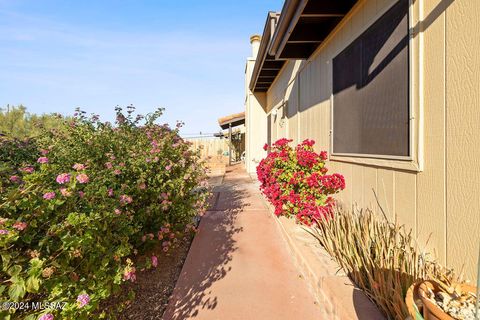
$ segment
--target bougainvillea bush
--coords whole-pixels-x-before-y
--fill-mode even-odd
[[[178,238],[194,229],[192,222],[195,215],[203,212],[207,195],[204,168],[197,155],[179,135],[178,128],[171,129],[166,125],[156,125],[161,110],[145,117],[133,115],[134,110],[130,107],[126,113],[118,107],[116,125],[99,121],[97,116],[87,117],[80,111],[73,120],[66,121],[65,125],[36,138],[37,152],[35,162],[24,156],[24,162],[10,169],[10,177],[3,177],[0,195],[0,301],[20,302],[24,304],[1,305],[0,318],[51,319],[89,319],[94,312],[96,318],[102,316],[97,309],[99,302],[116,290],[123,281],[135,281],[137,269],[157,267],[157,256],[147,255],[149,247],[160,245],[166,253],[174,246]],[[146,259],[135,259],[136,254]]]
[[[332,213],[334,201],[331,195],[336,193],[345,188],[345,181],[343,175],[337,174],[328,175],[325,164],[328,154],[324,151],[316,153],[313,148],[315,142],[311,140],[305,140],[294,148],[289,146],[290,140],[284,138],[277,141],[270,146],[266,144],[264,149],[269,151],[267,157],[261,160],[257,168],[257,175],[260,182],[262,192],[274,206],[276,215],[295,216],[299,222],[309,225],[320,218]]]

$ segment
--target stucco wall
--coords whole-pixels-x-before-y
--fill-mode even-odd
[[[266,156],[266,152],[262,149],[267,140],[267,126],[266,113],[262,106],[266,104],[266,93],[252,93],[248,88],[253,69],[255,62],[253,58],[247,60],[245,71],[245,123],[246,130],[245,137],[245,149],[246,153],[245,162],[245,168],[249,174],[254,175],[256,171],[256,167],[261,159]]]
[[[335,157],[328,163],[332,170],[344,174],[348,187],[337,197],[346,204],[378,210],[373,190],[390,218],[410,226],[420,239],[420,244],[424,244],[429,236],[428,249],[436,255],[441,262],[458,270],[465,264],[466,275],[471,279],[475,278],[480,239],[480,68],[478,53],[480,49],[480,0],[415,0],[411,7],[411,95],[414,154],[412,161],[397,161]],[[288,61],[268,92],[263,106],[267,113],[286,102],[287,116],[283,122],[279,114],[272,118],[272,141],[281,137],[288,137],[297,142],[309,137],[317,141],[317,150],[331,150],[330,138],[332,82],[331,60],[393,4],[395,0],[365,0],[358,3],[308,61]],[[267,122],[264,114],[262,121]]]

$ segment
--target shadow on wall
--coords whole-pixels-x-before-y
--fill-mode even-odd
[[[242,200],[246,191],[238,189],[235,185],[238,181],[224,181],[223,185],[215,188],[211,205],[200,224],[198,233],[193,243],[172,297],[172,301],[163,316],[163,320],[181,320],[196,317],[201,309],[215,309],[220,302],[217,297],[213,296],[210,289],[215,282],[224,278],[231,269],[229,264],[232,259],[232,253],[237,250],[235,235],[244,230],[235,226],[236,219],[240,213],[247,205]],[[233,170],[228,168],[227,172]]]

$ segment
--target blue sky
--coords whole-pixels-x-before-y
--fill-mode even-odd
[[[158,107],[166,107],[164,121],[174,124],[177,119],[186,123],[182,133],[215,132],[219,130],[216,118],[243,110],[243,95],[245,59],[251,52],[248,36],[262,32],[268,10],[280,11],[284,0],[199,1],[151,0],[80,1],[50,0],[0,0],[0,106],[24,104],[30,112],[39,113],[58,112],[71,115],[77,106],[90,113],[97,113],[105,120],[113,120],[114,106],[134,104],[139,112],[145,114]]]

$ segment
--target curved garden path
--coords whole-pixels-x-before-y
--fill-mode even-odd
[[[277,224],[265,205],[256,185],[240,165],[228,167],[222,184],[215,188],[212,206],[203,217],[177,283],[171,300],[163,317],[164,320],[205,319],[247,319],[252,320],[263,319],[323,319],[320,308],[314,304],[314,299],[305,282],[299,275]]]

